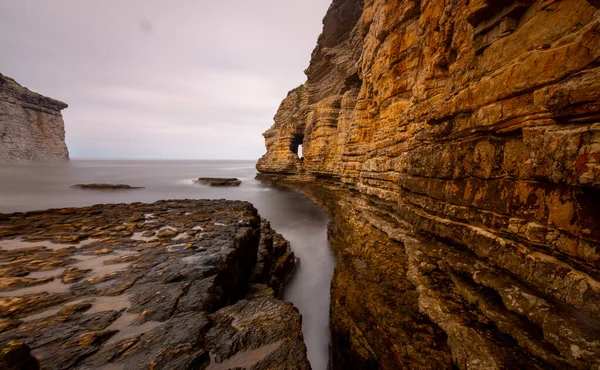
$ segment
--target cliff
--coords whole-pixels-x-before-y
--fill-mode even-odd
[[[324,206],[331,215],[329,235],[337,262],[331,290],[332,365],[334,369],[410,369],[600,368],[600,91],[600,2],[588,0],[470,0],[425,1],[409,0],[334,0],[323,21],[324,27],[306,72],[307,83],[287,95],[265,136],[267,152],[256,165],[263,179],[298,188]],[[301,144],[303,159],[296,155]]]
[[[62,158],[68,159],[69,155],[65,140],[65,131],[61,110],[67,108],[67,104],[41,95],[24,88],[11,78],[0,74],[0,160],[41,160]]]

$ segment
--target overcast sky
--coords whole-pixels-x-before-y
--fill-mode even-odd
[[[67,103],[69,107],[63,112],[71,157],[110,158],[256,159],[265,152],[262,133],[272,125],[272,117],[287,92],[305,81],[304,72],[322,26],[321,21],[331,0],[174,0],[170,1],[146,0],[0,0],[0,72],[32,90]]]

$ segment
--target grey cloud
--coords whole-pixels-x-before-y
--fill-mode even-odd
[[[52,1],[24,0],[0,0],[0,72],[10,76],[31,89],[68,103],[70,107],[64,111],[67,133],[67,142],[74,157],[199,158],[258,158],[264,151],[261,133],[269,127],[278,105],[287,92],[304,81],[303,73],[321,28],[321,20],[330,1],[324,0],[290,2],[278,0],[166,1],[151,0],[105,1],[58,0]]]

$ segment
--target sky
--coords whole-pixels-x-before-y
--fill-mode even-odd
[[[305,81],[304,71],[308,66],[330,0],[287,1],[283,0],[84,0],[0,0],[0,72],[32,90],[70,105],[63,111],[67,143],[72,158],[161,158],[184,159],[256,159],[266,152],[262,133],[272,125],[274,114],[287,92]]]

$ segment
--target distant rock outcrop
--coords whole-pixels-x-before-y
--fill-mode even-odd
[[[74,188],[78,188],[88,190],[127,190],[138,189],[142,189],[145,187],[132,186],[125,184],[112,184],[96,183],[91,184],[78,184],[71,186]]]
[[[67,104],[38,94],[23,87],[11,78],[0,74],[0,160],[35,160],[58,159],[68,159],[69,155],[65,140],[65,131],[61,110],[67,108]]]
[[[218,186],[238,186],[242,183],[239,179],[235,178],[223,178],[207,177],[203,177],[205,178],[200,178],[196,180],[194,180],[194,183],[203,185]]]

